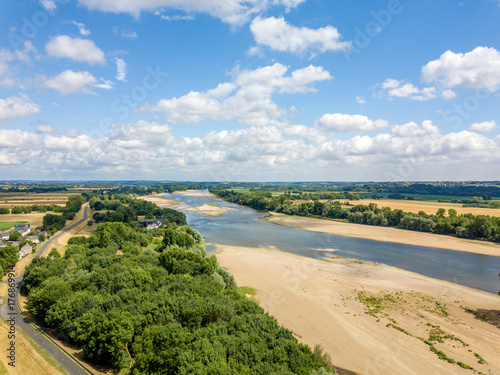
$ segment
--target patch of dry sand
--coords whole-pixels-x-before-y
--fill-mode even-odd
[[[379,241],[399,243],[413,245],[439,248],[451,250],[462,251],[494,256],[500,256],[500,244],[484,241],[462,239],[450,236],[392,228],[334,221],[304,217],[287,215],[278,213],[270,213],[266,220],[276,224],[314,231],[338,235],[362,238]]]
[[[220,199],[219,197],[211,193],[205,193],[201,192],[198,190],[186,190],[188,191],[178,192],[174,192],[177,194],[181,194],[196,197],[203,197],[216,199]]]
[[[311,346],[321,344],[331,356],[334,365],[362,374],[399,374],[415,375],[430,374],[445,375],[474,373],[439,358],[423,340],[429,340],[431,334],[436,334],[444,342],[432,341],[434,347],[454,359],[470,366],[484,373],[500,375],[500,328],[477,319],[471,314],[464,311],[463,306],[473,309],[500,310],[500,300],[499,296],[380,264],[350,259],[340,258],[323,261],[299,256],[274,250],[228,246],[218,246],[217,257],[220,264],[233,274],[238,284],[256,289],[256,298],[264,309],[276,318],[284,326],[292,330],[299,340]],[[361,303],[360,299],[367,301],[380,301],[381,308],[375,314],[372,306]],[[479,363],[481,357],[486,363]]]
[[[141,199],[154,203],[159,206],[172,205],[179,205],[179,202],[172,198],[169,198],[165,197],[164,193],[159,193],[161,194],[148,195],[142,196],[138,198]]]
[[[212,216],[210,217],[220,216],[226,214],[228,211],[228,209],[223,207],[208,205],[210,204],[203,204],[205,205],[194,208],[190,208],[186,210],[201,213],[206,216]]]

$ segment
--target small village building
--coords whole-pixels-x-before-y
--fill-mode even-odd
[[[7,245],[7,244],[1,240],[0,241],[0,248],[8,246]]]
[[[31,230],[30,224],[20,224],[22,225],[17,225],[14,227],[14,231],[18,231],[24,236],[32,231]]]
[[[27,240],[35,244],[39,244],[40,242],[40,241],[38,237],[39,236],[30,236],[25,238],[27,239]]]
[[[18,253],[19,259],[21,259],[27,255],[31,254],[33,249],[33,247],[29,244],[27,243],[22,247]]]
[[[5,232],[0,232],[0,239],[2,240],[6,240],[8,239],[10,234],[13,231],[3,231]]]
[[[157,228],[161,228],[163,225],[163,223],[161,219],[145,219],[140,221],[140,226],[149,230]]]

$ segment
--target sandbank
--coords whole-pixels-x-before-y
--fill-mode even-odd
[[[328,261],[323,261],[265,248],[249,248],[219,245],[216,254],[219,263],[233,275],[239,285],[254,288],[256,292],[255,297],[266,311],[273,316],[284,326],[294,332],[298,340],[312,346],[319,344],[330,354],[334,365],[361,374],[474,374],[456,364],[460,362],[484,373],[500,374],[500,326],[496,326],[478,319],[463,307],[500,315],[500,296],[428,277],[381,264],[344,258],[334,258]],[[452,364],[438,357],[429,344],[456,362]],[[366,301],[378,301],[376,309]],[[432,333],[441,340],[430,341]]]
[[[165,193],[161,193],[159,194],[147,195],[139,197],[139,199],[142,199],[156,204],[161,207],[161,206],[172,205],[180,205],[180,203],[174,199],[165,197]]]
[[[217,206],[208,204],[204,204],[204,205],[194,208],[189,208],[185,210],[190,211],[201,213],[206,216],[212,216],[210,217],[220,216],[226,214],[228,211],[228,209],[224,207]]]
[[[186,195],[196,197],[203,197],[216,199],[220,199],[219,197],[211,193],[205,193],[199,190],[186,190],[188,191],[176,192],[174,193],[179,194]]]
[[[288,215],[271,212],[269,216],[265,218],[268,221],[276,224],[314,231],[338,235],[354,237],[380,241],[430,247],[469,252],[479,254],[494,256],[500,256],[500,244],[484,241],[463,239],[450,236],[392,228],[351,223],[347,223],[335,221]]]

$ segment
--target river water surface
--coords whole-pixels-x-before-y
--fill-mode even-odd
[[[332,255],[378,262],[431,277],[448,281],[497,294],[500,289],[500,257],[489,256],[457,251],[369,240],[310,231],[277,225],[261,219],[269,214],[246,207],[216,199],[196,197],[172,193],[165,196],[182,202],[184,206],[174,208],[185,213],[189,224],[200,232],[208,243],[248,247],[273,246],[281,250],[296,254],[320,259],[326,256]],[[228,213],[215,217],[211,217],[184,209],[198,207],[208,203],[214,204],[231,209]],[[207,252],[215,251],[213,247],[207,246]]]

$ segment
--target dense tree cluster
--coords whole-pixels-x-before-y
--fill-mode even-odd
[[[3,276],[7,273],[12,265],[15,265],[18,259],[18,254],[19,248],[15,246],[6,246],[4,247],[0,247],[0,275]]]
[[[463,238],[486,240],[500,242],[500,217],[495,217],[483,215],[464,214],[460,215],[453,209],[448,210],[448,217],[444,209],[439,209],[435,215],[429,215],[422,211],[417,214],[402,211],[398,209],[394,210],[388,207],[379,208],[375,203],[344,208],[339,201],[324,203],[317,200],[311,202],[305,202],[295,205],[287,194],[271,197],[265,193],[243,193],[212,188],[210,191],[227,201],[248,206],[258,210],[273,211],[290,215],[325,217],[335,219],[342,219],[355,223],[373,225],[397,227],[411,230],[451,235]]]
[[[205,255],[202,236],[189,226],[172,223],[165,228],[163,240],[154,239],[150,232],[136,230],[123,223],[105,223],[100,225],[92,237],[72,237],[64,257],[38,258],[26,269],[23,288],[28,294],[30,311],[44,325],[54,329],[57,335],[71,343],[81,346],[87,359],[132,374],[327,374],[330,364],[320,351],[312,351],[308,346],[298,343],[289,330],[283,328],[256,303],[239,293],[233,277],[219,266],[215,258]]]
[[[495,209],[500,208],[500,200],[485,200],[481,197],[473,197],[470,199],[451,200],[452,203],[462,203],[464,208],[465,207],[470,207],[489,208],[493,208]]]
[[[44,215],[42,229],[47,232],[52,234],[64,228],[67,220],[73,220],[77,212],[80,211],[81,207],[84,202],[84,200],[81,195],[72,195],[68,197],[66,205],[62,210],[62,215],[48,214]]]
[[[130,224],[138,220],[138,215],[151,217],[161,219],[167,222],[179,224],[180,225],[185,224],[185,214],[168,208],[161,208],[150,202],[136,198],[130,195],[122,193],[123,194],[110,194],[94,196],[89,200],[90,207],[96,211],[106,210],[106,212],[96,212],[93,216],[94,221],[98,223],[105,222],[121,222]]]
[[[401,183],[381,183],[365,184],[361,186],[358,186],[358,189],[372,192],[385,193],[415,194],[420,195],[434,195],[457,196],[465,196],[467,197],[480,196],[484,199],[490,199],[493,197],[500,197],[500,188],[497,183],[476,182],[472,183],[460,182],[449,182],[447,183],[415,183],[411,184]]]
[[[12,192],[16,193],[20,192],[21,193],[34,193],[38,194],[52,192],[56,192],[67,191],[67,188],[59,185],[60,184],[47,184],[44,186],[16,186],[4,187],[0,189],[0,193],[8,193],[6,192],[12,193]]]

